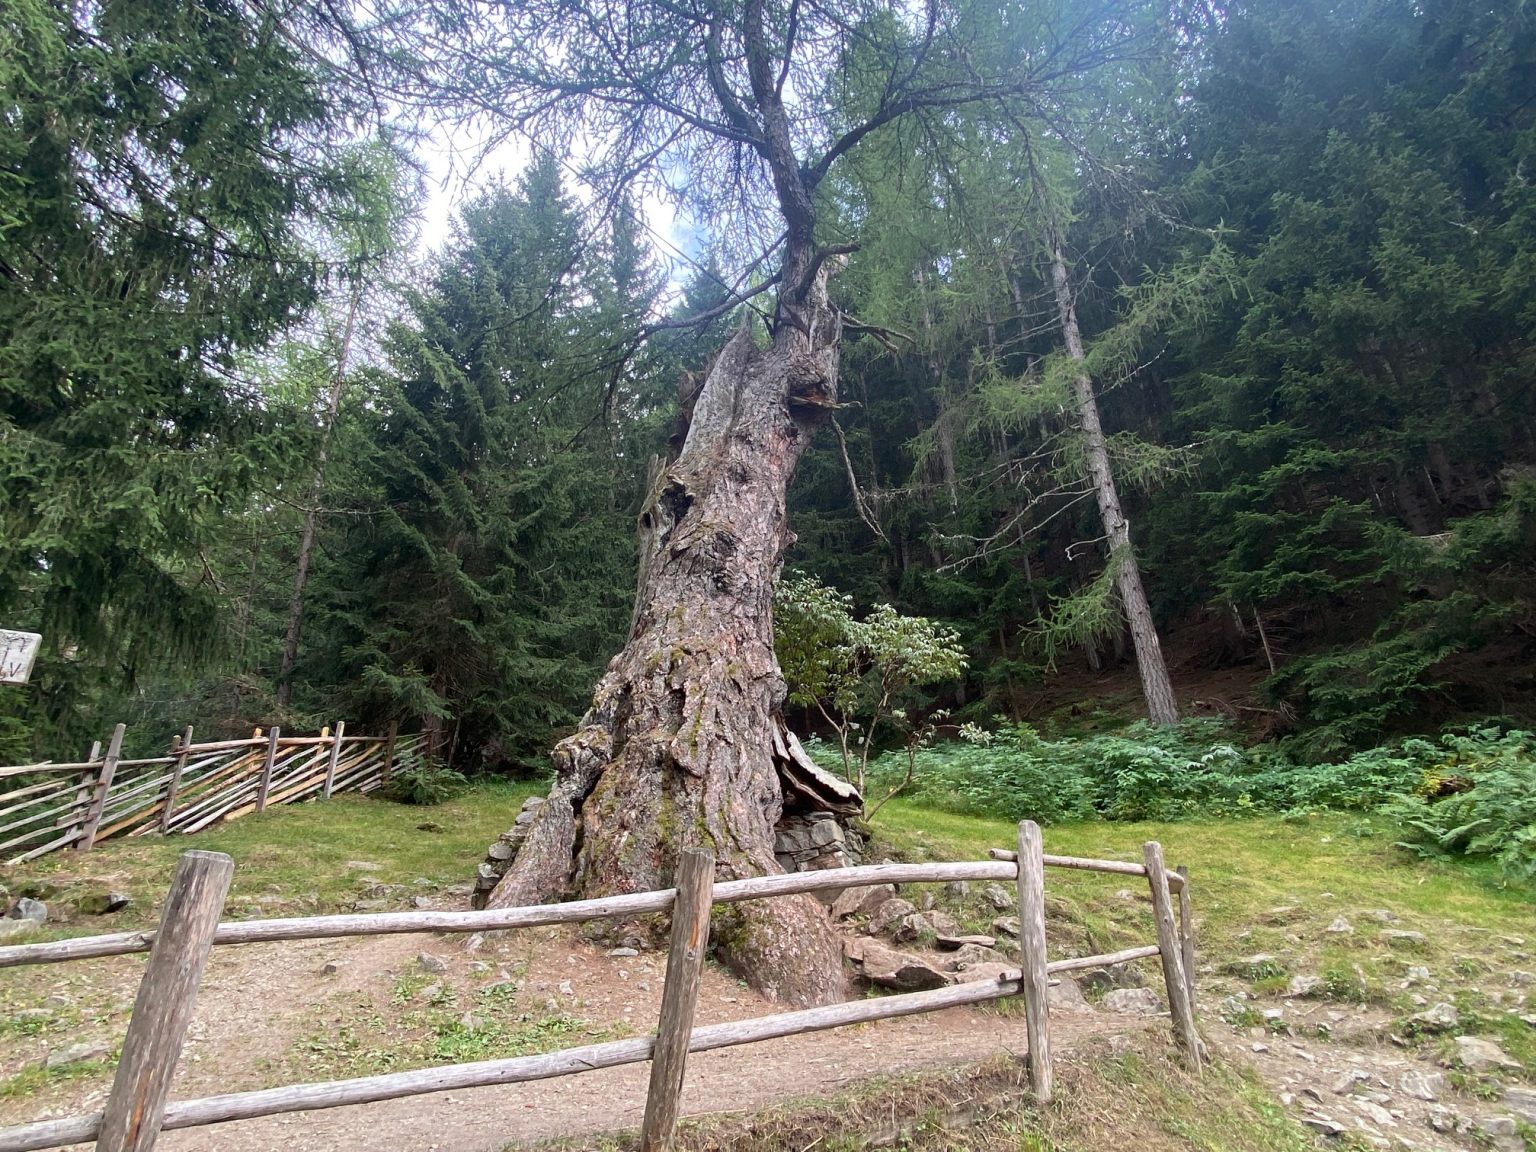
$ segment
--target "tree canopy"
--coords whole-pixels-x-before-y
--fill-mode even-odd
[[[1241,694],[1200,699],[1314,756],[1458,717],[1536,715],[1527,622],[1533,595],[1532,92],[1536,39],[1527,5],[1324,0],[1284,5],[749,3],[447,3],[418,9],[106,4],[78,10],[21,0],[0,15],[0,623],[48,637],[34,684],[0,698],[0,738],[53,756],[120,715],[226,725],[399,721],[436,728],[460,765],[525,764],[580,721],[589,686],[631,626],[637,516],[691,430],[713,351],[752,313],[760,345],[835,259],[828,299],[848,340],[788,498],[789,565],[854,598],[955,628],[967,652],[965,675],[924,694],[962,719],[1034,715],[1110,685],[1132,655],[1084,472],[1046,242],[1054,219],[1121,503],[1182,706],[1225,672],[1241,673]],[[436,118],[471,120],[480,140],[524,139],[534,165],[469,197],[445,251],[381,271],[369,228],[407,246],[398,140]],[[314,513],[314,557],[287,709],[277,706],[282,632],[307,513]],[[323,430],[346,303],[359,276],[370,288],[331,433]],[[674,201],[693,268],[681,269],[646,227],[646,203]],[[330,436],[324,485],[313,487],[318,444]]]

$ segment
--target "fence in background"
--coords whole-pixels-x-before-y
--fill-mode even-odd
[[[1200,1066],[1192,993],[1193,944],[1187,872],[1167,873],[1158,843],[1144,844],[1143,864],[1044,855],[1039,827],[1027,821],[1019,826],[1018,852],[995,851],[986,862],[878,865],[715,882],[713,856],[703,852],[683,852],[674,889],[552,905],[477,911],[343,915],[217,923],[234,871],[229,856],[191,851],[181,858],[158,930],[0,947],[0,968],[150,951],[109,1097],[102,1111],[0,1129],[0,1152],[31,1152],[95,1140],[99,1152],[150,1152],[161,1129],[187,1128],[270,1115],[373,1102],[457,1089],[546,1079],[650,1060],[651,1072],[641,1146],[647,1152],[672,1149],[687,1054],[1023,995],[1031,1089],[1041,1103],[1053,1098],[1048,993],[1051,974],[1159,957],[1177,1039],[1189,1064]],[[167,1104],[170,1086],[202,972],[212,945],[426,931],[471,933],[655,913],[672,910],[672,933],[657,1034],[547,1053],[236,1093]],[[994,979],[694,1028],[693,1021],[713,904],[879,884],[1010,879],[1017,881],[1022,967]],[[1144,876],[1150,886],[1159,942],[1115,953],[1047,962],[1044,877],[1047,866]]]
[[[345,791],[370,792],[381,786],[398,767],[418,762],[427,750],[422,736],[398,736],[393,724],[386,736],[345,736],[345,723],[338,723],[334,733],[325,728],[316,736],[283,737],[278,726],[244,739],[193,743],[191,726],[174,739],[168,755],[129,760],[120,756],[126,726],[117,724],[104,755],[98,741],[84,762],[0,766],[0,859],[12,866],[68,847],[87,852],[100,840],[119,835],[190,833],[272,806]]]

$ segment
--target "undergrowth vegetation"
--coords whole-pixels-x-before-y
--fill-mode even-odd
[[[1381,811],[1394,823],[1403,846],[1423,855],[1456,854],[1491,858],[1507,875],[1536,878],[1536,735],[1487,727],[1373,748],[1333,763],[1299,764],[1273,745],[1245,747],[1220,722],[1201,718],[1166,728],[1140,723],[1119,731],[1049,738],[1024,723],[990,731],[967,725],[961,730],[964,739],[920,750],[907,795],[927,805],[957,813],[1053,823],[1093,819],[1158,821],[1265,813],[1294,814],[1321,811]],[[910,768],[906,749],[883,754],[870,765],[874,787],[902,782]]]

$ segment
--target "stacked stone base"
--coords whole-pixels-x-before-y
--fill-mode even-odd
[[[776,830],[774,850],[777,863],[787,873],[848,867],[862,862],[864,843],[848,822],[862,814],[862,798],[853,786],[820,768],[810,759],[791,732],[775,730],[775,759],[783,786],[784,808]],[[527,837],[528,830],[544,801],[539,798],[528,798],[514,825],[490,846],[485,859],[479,866],[471,905],[478,910],[486,906],[492,892],[508,870]],[[819,894],[828,905],[838,896],[836,890]]]
[[[544,803],[544,798],[530,797],[525,802],[512,828],[505,832],[488,848],[485,860],[478,866],[475,886],[471,898],[471,907],[477,910],[485,908],[492,892],[509,869],[524,841],[535,816]]]
[[[847,867],[858,863],[862,858],[862,843],[857,833],[847,828],[832,812],[786,813],[777,826],[775,842],[775,858],[786,873]]]

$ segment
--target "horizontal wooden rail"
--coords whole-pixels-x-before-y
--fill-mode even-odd
[[[222,945],[419,932],[479,932],[550,925],[666,911],[673,902],[675,890],[666,890],[564,903],[477,911],[429,911],[334,915],[220,923],[213,943]],[[751,878],[714,884],[714,903],[731,903],[761,898],[882,884],[1015,879],[1016,867],[1002,862],[888,864]],[[142,931],[0,947],[0,968],[67,961],[148,951],[154,941],[154,929]]]
[[[1050,867],[1143,877],[1147,877],[1147,869],[1143,864],[1046,854],[1043,858],[1046,867]],[[989,856],[996,861],[1017,861],[1017,853],[1011,849],[989,849]],[[1169,890],[1175,892],[1180,891],[1183,885],[1183,877],[1171,872],[1167,877]]]
[[[117,1077],[103,1112],[43,1121],[0,1130],[0,1152],[27,1152],[95,1140],[117,1152],[149,1152],[157,1130],[188,1128],[277,1114],[361,1104],[457,1089],[540,1080],[649,1060],[654,1061],[646,1127],[648,1148],[668,1152],[686,1054],[1019,996],[1026,1004],[1032,1090],[1042,1104],[1051,1100],[1047,975],[1160,957],[1177,1036],[1191,1064],[1198,1069],[1201,1051],[1186,974],[1193,961],[1187,886],[1182,880],[1178,922],[1159,844],[1144,844],[1144,869],[1158,915],[1158,944],[1046,963],[1044,914],[1043,854],[1037,825],[1022,822],[1016,860],[876,865],[712,883],[713,860],[702,852],[679,871],[689,896],[672,889],[551,905],[466,912],[417,912],[312,917],[214,924],[229,878],[229,858],[201,852],[184,855],[178,877],[200,862],[222,862],[224,873],[215,903],[168,900],[166,918],[158,930],[0,948],[0,967],[152,950]],[[180,1009],[147,1009],[166,998],[155,992],[184,967],[171,954],[192,949],[205,959],[211,945],[428,931],[465,932],[568,923],[665,911],[674,908],[674,938],[659,1036],[634,1038],[529,1056],[434,1067],[347,1080],[293,1085],[163,1104],[199,978],[176,976]],[[700,962],[712,904],[873,885],[1016,879],[1020,892],[1022,968],[950,987],[693,1028],[690,1020],[698,986],[682,973]],[[1094,870],[1124,872],[1125,864],[1057,857]]]
[[[97,768],[102,764],[100,760],[86,762],[68,763],[43,762],[25,765],[17,765],[0,767],[0,778],[39,773],[63,771],[77,771],[89,768]]]
[[[56,779],[5,792],[2,799],[7,802],[19,801],[0,808],[0,816],[4,816],[20,810],[45,804],[64,796],[72,796],[76,790],[76,784],[72,782],[61,784]],[[22,801],[22,797],[33,797]],[[40,797],[37,793],[47,793]]]
[[[1053,974],[1098,967],[1105,967],[1160,956],[1160,949],[1156,944],[1126,949],[1112,953],[1065,959],[1048,963],[1046,967],[1048,972]]]
[[[452,1065],[338,1081],[274,1088],[172,1103],[167,1106],[162,1127],[168,1131],[277,1114],[360,1104],[446,1091],[533,1081],[650,1060],[655,1038],[646,1036],[585,1046],[547,1054]],[[932,991],[902,994],[695,1028],[690,1035],[688,1053],[702,1052],[862,1023],[993,1001],[1020,993],[1020,983],[1005,977],[971,982]],[[101,1113],[37,1122],[0,1131],[0,1152],[27,1152],[91,1141],[100,1130]]]

